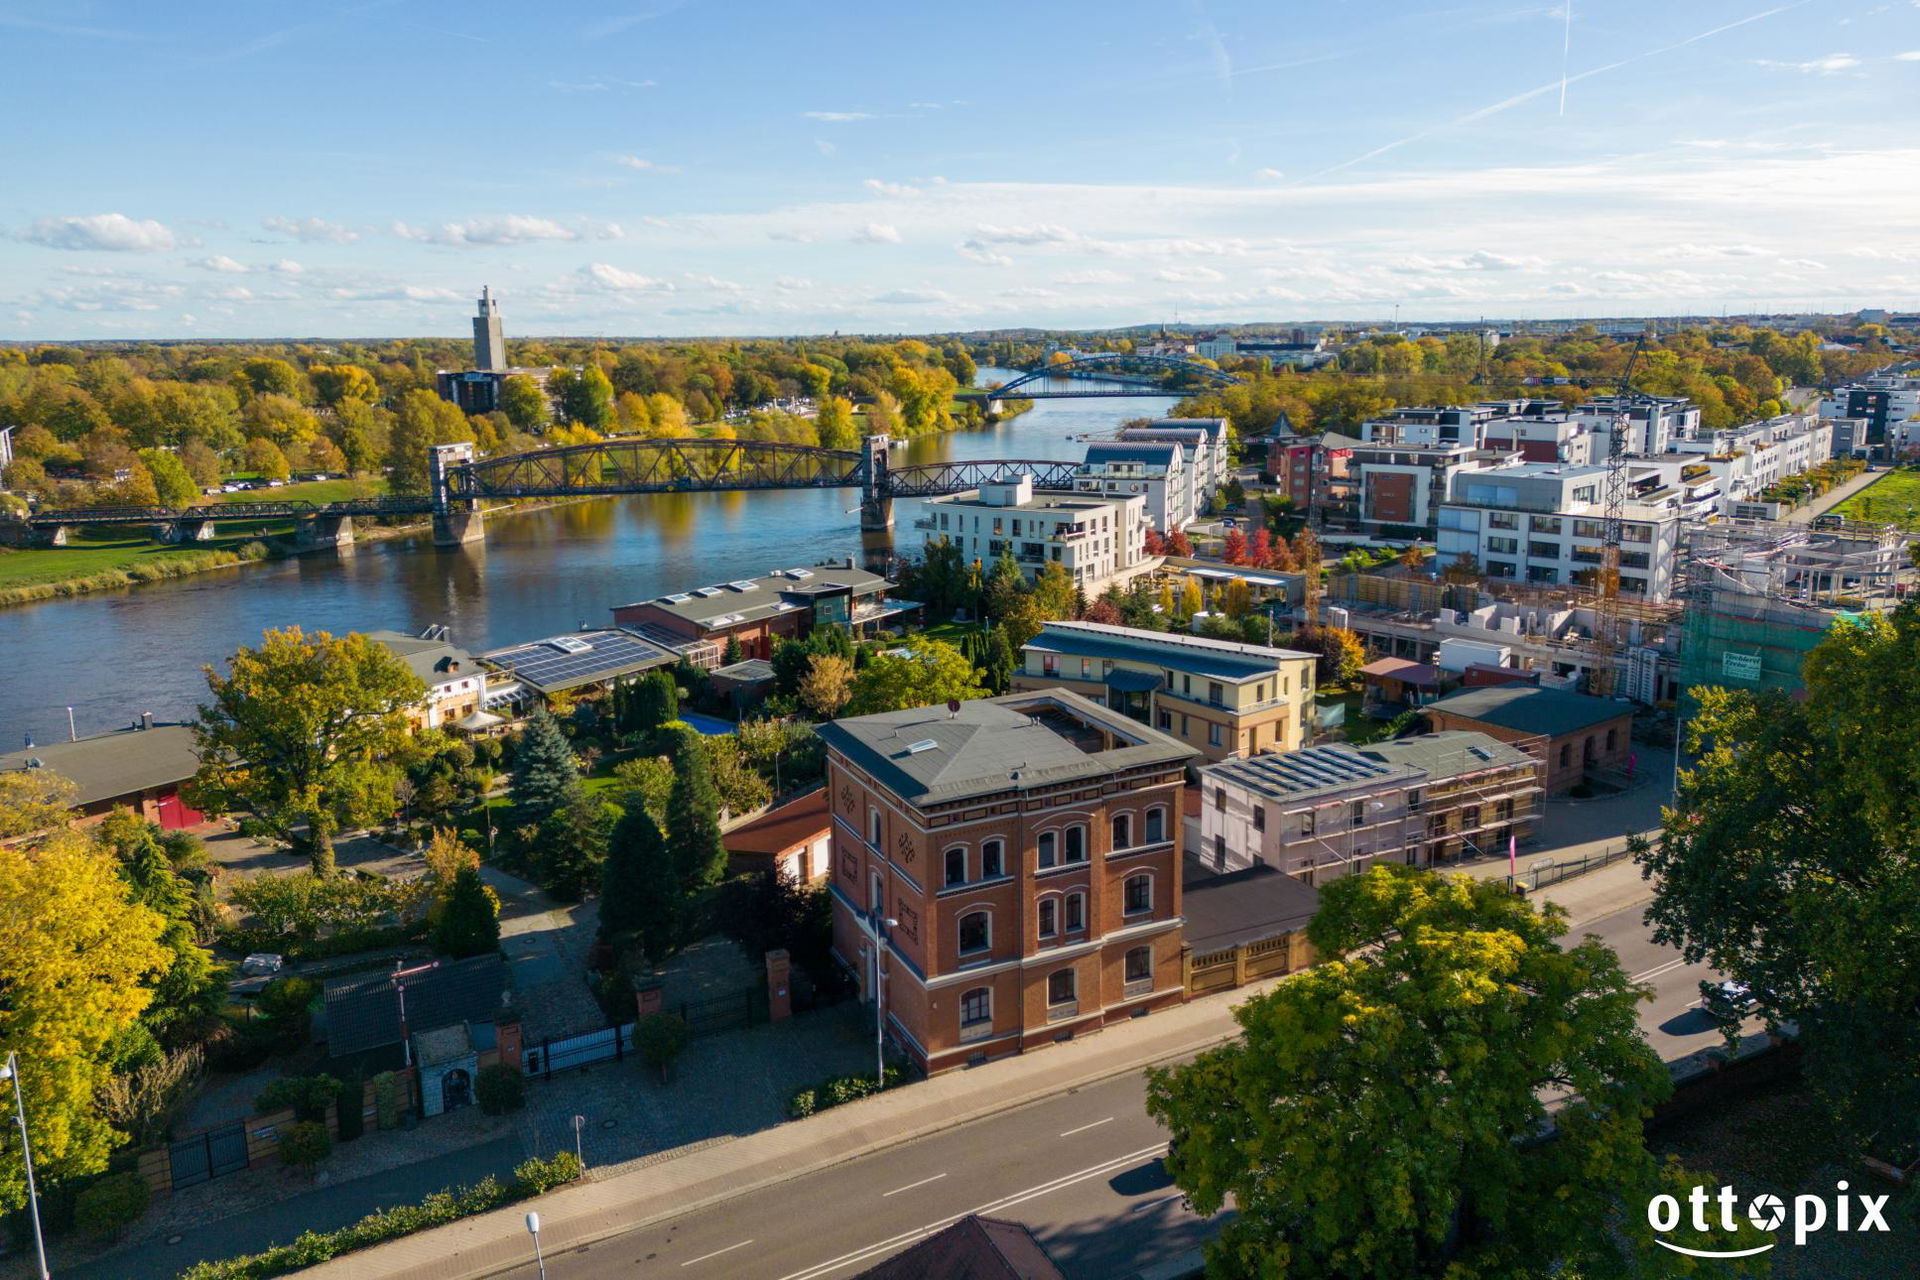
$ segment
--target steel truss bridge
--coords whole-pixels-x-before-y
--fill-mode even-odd
[[[892,467],[885,437],[869,437],[861,450],[834,450],[796,444],[705,439],[617,439],[476,461],[470,445],[439,446],[432,451],[431,492],[319,504],[297,499],[212,503],[183,507],[114,506],[36,512],[24,522],[41,539],[63,544],[68,529],[86,526],[146,526],[165,540],[210,539],[216,523],[292,520],[302,540],[324,545],[351,540],[350,523],[355,518],[434,515],[437,541],[468,541],[478,536],[478,515],[485,501],[667,493],[860,488],[863,528],[884,528],[891,524],[891,500],[963,492],[1007,475],[1030,473],[1037,489],[1071,488],[1075,462],[1016,459],[945,462]],[[473,522],[444,537],[442,526],[454,521]]]
[[[1083,354],[1030,371],[990,392],[992,398],[1026,398],[1140,394],[1151,393],[1104,390],[1038,392],[1029,397],[1019,392],[1020,388],[1036,383],[1060,379],[1088,379],[1128,382],[1159,389],[1159,394],[1179,394],[1164,387],[1161,378],[1168,373],[1179,374],[1212,386],[1234,385],[1245,381],[1242,377],[1185,357],[1114,352]]]

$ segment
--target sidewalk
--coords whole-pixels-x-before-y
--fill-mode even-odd
[[[655,1221],[676,1217],[1031,1102],[1205,1049],[1238,1033],[1233,1006],[1285,979],[1276,979],[1221,997],[1210,997],[1106,1029],[1097,1035],[930,1080],[664,1161],[552,1193],[539,1201],[542,1246],[549,1255],[609,1238]],[[423,1277],[435,1280],[467,1280],[525,1266],[528,1249],[523,1207],[491,1213],[334,1260],[310,1271],[323,1280],[373,1280],[377,1277]],[[1576,927],[1644,900],[1650,894],[1633,863],[1621,862],[1546,891],[1541,895],[1568,908]]]
[[[1788,514],[1785,518],[1785,523],[1806,523],[1843,502],[1849,497],[1885,476],[1887,471],[1865,471],[1851,480],[1816,499],[1805,507]]]

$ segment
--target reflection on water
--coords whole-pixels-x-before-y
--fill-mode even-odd
[[[670,590],[863,553],[855,490],[658,495],[581,503],[491,520],[486,541],[456,553],[437,552],[424,536],[361,546],[347,556],[316,555],[71,599],[0,610],[0,743],[9,749],[30,732],[42,743],[64,736],[69,703],[82,733],[119,726],[148,711],[164,719],[189,715],[206,690],[199,672],[276,625],[340,631],[388,628],[413,632],[433,622],[449,624],[459,642],[476,651],[606,621],[610,607]],[[1163,411],[1167,398],[1040,401],[1032,411],[991,428],[911,441],[895,455],[897,464],[1010,457],[1064,459],[1080,456],[1083,435],[1110,432],[1125,418]],[[983,381],[1012,375],[983,369]]]

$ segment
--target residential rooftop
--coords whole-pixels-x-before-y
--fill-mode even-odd
[[[402,660],[415,675],[430,688],[460,674],[472,675],[479,674],[479,665],[468,651],[454,644],[444,635],[435,635],[445,628],[430,628],[426,634],[414,635],[392,630],[377,630],[364,633],[367,638],[380,644]]]
[[[628,629],[594,629],[561,635],[492,651],[482,655],[484,661],[543,694],[558,692],[678,662],[677,653]]]
[[[936,706],[837,720],[815,730],[827,744],[899,797],[923,806],[985,795],[1103,777],[1140,767],[1181,764],[1199,756],[1197,750],[1064,689],[1048,689],[960,703],[957,712]]]
[[[1143,629],[1079,621],[1049,621],[1024,648],[1078,656],[1149,661],[1185,672],[1236,681],[1273,675],[1280,661],[1314,656],[1302,651],[1219,640],[1183,633],[1147,631]]]
[[[1375,758],[1343,743],[1302,748],[1286,753],[1267,753],[1208,766],[1203,772],[1209,779],[1232,782],[1268,799],[1291,803],[1361,788],[1417,784],[1423,776],[1420,770],[1408,764]]]
[[[38,745],[0,755],[0,773],[42,768],[75,784],[74,805],[84,806],[154,788],[177,784],[194,776],[200,766],[192,725],[181,723],[156,723],[145,729],[138,722],[127,728],[70,741]]]
[[[1559,736],[1579,731],[1630,714],[1631,707],[1620,702],[1530,685],[1503,685],[1462,689],[1426,705],[1425,711],[1442,710],[1461,717],[1528,734]]]
[[[1358,747],[1361,754],[1391,766],[1408,766],[1422,771],[1429,781],[1442,781],[1491,769],[1537,765],[1534,757],[1508,743],[1479,732],[1464,730],[1449,730]]]
[[[880,574],[838,564],[777,570],[761,577],[736,579],[667,594],[617,607],[622,610],[650,607],[675,616],[709,630],[718,630],[810,607],[817,596],[847,594],[858,597],[876,594],[895,585]]]
[[[825,787],[817,787],[803,795],[723,833],[722,841],[729,854],[749,853],[779,854],[816,838],[830,827],[831,819]]]

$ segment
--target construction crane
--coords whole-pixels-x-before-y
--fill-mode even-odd
[[[1624,412],[1634,397],[1631,384],[1632,374],[1647,344],[1648,334],[1643,330],[1622,373],[1615,396],[1622,413],[1608,433],[1607,473],[1605,478],[1602,559],[1595,576],[1593,665],[1588,672],[1588,692],[1604,698],[1613,694],[1619,645],[1619,584],[1626,490],[1626,437],[1631,424]]]

